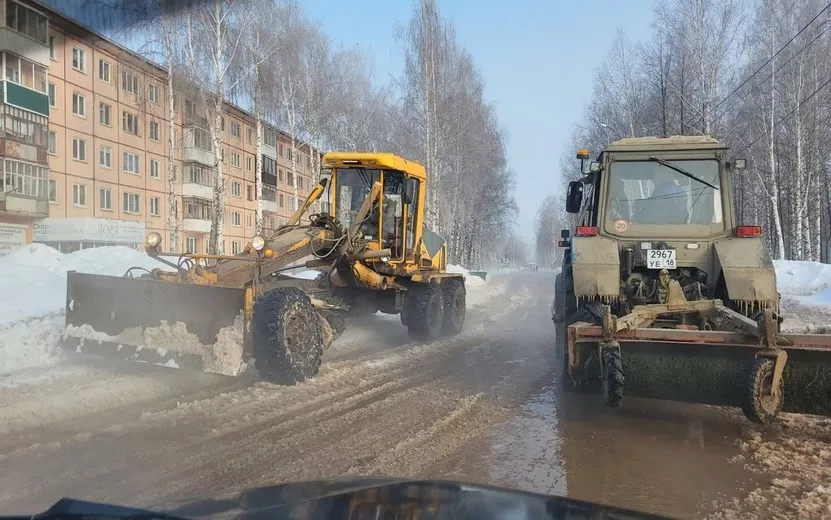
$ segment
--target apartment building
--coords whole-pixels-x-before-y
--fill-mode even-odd
[[[170,131],[166,74],[162,68],[38,3],[25,0],[0,0],[4,26],[0,28],[0,48],[3,52],[2,110],[4,121],[0,148],[4,170],[0,202],[0,254],[21,242],[42,242],[66,252],[103,245],[139,246],[148,232],[158,230],[169,244],[168,214],[169,180],[168,136]],[[212,179],[215,156],[204,109],[175,91],[173,178],[180,251],[207,252],[211,218]],[[255,233],[255,134],[253,116],[226,102],[221,127],[221,152],[226,188],[224,247],[225,253],[238,253]],[[289,136],[275,128],[265,127],[262,151],[264,228],[273,229],[286,220],[295,208]],[[297,179],[302,199],[315,183],[309,146],[298,146]]]

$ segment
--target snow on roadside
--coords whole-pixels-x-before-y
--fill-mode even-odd
[[[34,367],[48,366],[58,361],[57,343],[63,329],[63,316],[66,287],[66,273],[72,270],[87,273],[121,276],[132,266],[148,269],[165,266],[143,253],[124,247],[104,247],[63,254],[53,248],[40,244],[28,244],[0,259],[0,293],[6,297],[0,297],[0,377],[5,378],[11,373]]]

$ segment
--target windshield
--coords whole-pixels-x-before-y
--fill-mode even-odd
[[[373,183],[379,180],[380,174],[379,170],[370,170],[352,168],[348,169],[341,169],[337,171],[336,188],[337,186],[337,217],[341,224],[348,228],[354,223],[354,219],[370,190]]]
[[[628,161],[614,162],[610,170],[609,209],[607,218],[616,232],[625,232],[632,225],[678,225],[719,226],[723,224],[723,218],[718,161],[711,160],[698,160],[664,161],[667,165],[657,161]]]

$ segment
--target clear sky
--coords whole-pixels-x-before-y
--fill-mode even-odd
[[[533,235],[534,217],[542,198],[554,192],[560,153],[568,143],[574,124],[579,121],[590,97],[593,70],[600,63],[611,43],[616,27],[622,26],[633,39],[648,34],[654,0],[438,0],[441,14],[455,24],[459,41],[471,52],[484,78],[486,98],[496,105],[500,121],[507,133],[509,160],[518,177],[516,196],[520,209],[517,230],[530,240]],[[347,45],[360,45],[374,58],[378,82],[386,82],[401,71],[402,60],[393,35],[394,27],[408,19],[415,0],[301,0],[304,7],[334,41]]]

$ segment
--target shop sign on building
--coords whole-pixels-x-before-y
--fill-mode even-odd
[[[18,248],[26,244],[26,234],[27,226],[23,225],[2,223],[4,224],[0,224],[0,256],[5,256]]]
[[[85,217],[52,218],[41,219],[33,224],[33,240],[37,242],[101,242],[123,244],[138,244],[143,243],[145,236],[145,224],[141,222]]]

